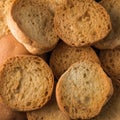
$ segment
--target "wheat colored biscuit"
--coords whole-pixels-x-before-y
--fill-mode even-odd
[[[23,45],[18,42],[14,37],[13,35],[9,33],[10,34],[6,35],[0,39],[0,67],[2,65],[7,58],[18,55],[26,55],[24,54],[29,55],[30,54]]]
[[[56,96],[58,105],[60,109],[60,110],[64,112],[64,114],[68,115],[73,119],[89,119],[99,114],[103,106],[108,100],[112,94],[113,90],[112,83],[110,79],[105,73],[101,67],[98,63],[94,63],[90,61],[86,60],[82,61],[81,61],[74,64],[61,76],[57,84],[56,91]]]
[[[10,11],[7,16],[7,22],[10,29],[12,33],[18,41],[24,45],[28,51],[32,53],[33,54],[42,54],[51,50],[54,48],[58,41],[58,38],[55,32],[54,31],[53,19],[54,17],[53,13],[50,11],[46,3],[47,2],[35,0],[15,0],[15,1],[12,5]]]
[[[119,28],[120,24],[120,0],[102,0],[101,2],[101,6],[102,4],[106,9],[110,16],[111,17],[112,27],[113,28],[110,34],[103,40],[95,44],[96,47],[100,49],[113,49],[119,46],[120,46],[120,33],[119,35],[120,31],[120,26]]]
[[[100,62],[98,57],[94,51],[91,47],[82,47],[78,48],[69,46],[66,44],[62,42],[60,42],[53,51],[50,57],[50,67],[51,67],[54,74],[57,79],[69,68],[72,64],[79,61],[80,60],[85,60],[83,59],[91,60],[95,62],[100,63]]]
[[[92,0],[78,0],[80,1],[75,0],[69,4],[68,5],[57,10],[55,16],[54,20],[54,24],[55,30],[57,34],[63,41],[71,46],[77,46],[77,47],[86,45],[90,45],[102,39],[107,36],[111,29],[111,25],[110,18],[105,9],[98,3]]]
[[[2,98],[7,105],[12,108],[19,111],[26,111],[38,109],[40,108],[47,103],[51,96],[53,88],[54,82],[53,75],[51,70],[49,67],[40,57],[28,55],[18,55],[20,56],[13,57],[8,59],[4,64],[1,69],[0,74],[0,93]]]
[[[116,49],[118,48],[111,50],[102,50],[100,53],[100,57],[99,55],[101,63],[103,68],[108,75],[113,79],[120,79],[120,49]]]

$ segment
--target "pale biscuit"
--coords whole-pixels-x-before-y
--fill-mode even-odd
[[[12,5],[8,15],[7,16],[7,22],[12,34],[14,35],[17,40],[25,46],[27,50],[33,54],[42,54],[49,51],[53,49],[57,43],[59,39],[54,31],[54,27],[53,20],[54,16],[52,12],[49,9],[45,1],[31,0],[15,0],[15,1]]]
[[[113,92],[113,90],[112,83],[110,79],[105,73],[101,67],[98,63],[94,63],[90,61],[84,60],[85,61],[78,62],[72,65],[60,78],[57,84],[56,91],[56,96],[58,105],[62,112],[63,110],[64,114],[68,115],[73,119],[80,119],[78,118],[85,119],[89,119],[98,115],[100,112],[103,106],[110,98]]]

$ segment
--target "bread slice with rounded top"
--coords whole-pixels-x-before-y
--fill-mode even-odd
[[[111,29],[111,25],[110,18],[108,14],[104,8],[98,3],[93,0],[71,0],[67,6],[62,7],[59,9],[57,9],[54,20],[54,24],[55,30],[57,34],[63,41],[71,46],[75,46],[77,47],[86,45],[90,45],[102,39],[107,36]]]
[[[119,46],[120,46],[120,26],[119,28],[120,24],[120,0],[102,0],[101,3],[101,5],[103,5],[109,14],[111,18],[112,28],[113,28],[111,32],[106,38],[101,41],[99,41],[99,42],[95,44],[95,48],[96,47],[100,49],[113,49]]]
[[[51,96],[53,89],[54,83],[54,79],[53,74],[50,68],[44,60],[39,57],[35,56],[27,55],[20,55],[7,59],[7,60],[2,67],[0,71],[0,93],[3,100],[8,106],[16,110],[21,111],[28,111],[38,109],[45,105],[47,103]]]
[[[29,55],[30,54],[22,44],[17,41],[11,33],[7,34],[9,35],[6,35],[0,39],[0,67],[2,65],[7,58],[12,57],[18,55]]]
[[[81,48],[72,47],[62,42],[60,42],[53,51],[50,57],[50,67],[51,67],[54,74],[57,79],[69,68],[72,64],[79,61],[80,60],[85,60],[83,59],[91,60],[95,62],[100,63],[99,59],[94,50],[90,47],[79,47]]]
[[[53,19],[54,17],[53,13],[50,11],[47,5],[44,1],[32,0],[15,0],[10,9],[7,16],[7,22],[10,29],[12,33],[18,41],[24,45],[28,51],[34,54],[41,54],[49,51],[53,49],[57,43],[59,39],[54,31]]]
[[[101,50],[99,57],[101,62],[101,64],[106,73],[113,79],[118,80],[116,79],[120,80],[120,48],[115,48],[117,49],[109,50]]]
[[[98,115],[100,112],[103,106],[110,98],[113,92],[113,89],[111,80],[105,73],[99,64],[91,61],[85,60],[84,61],[80,61],[72,65],[60,78],[57,84],[56,90],[56,94],[57,102],[59,107],[64,113],[65,114],[69,116],[73,119],[89,119],[94,117]]]

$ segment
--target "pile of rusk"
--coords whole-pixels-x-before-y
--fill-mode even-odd
[[[0,0],[0,120],[73,120],[79,120],[84,119],[89,120],[120,120],[120,46],[120,0],[103,0],[99,3],[94,0]]]

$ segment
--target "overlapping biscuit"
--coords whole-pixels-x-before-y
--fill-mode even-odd
[[[33,54],[42,54],[49,51],[53,49],[57,43],[59,39],[54,31],[54,27],[53,20],[54,16],[52,12],[50,10],[46,1],[30,0],[15,0],[12,5],[10,9],[9,13],[7,16],[7,22],[10,30],[17,40],[25,46],[27,50]]]
[[[112,28],[112,30],[108,36],[103,40],[95,44],[95,48],[96,47],[100,49],[113,49],[120,46],[120,26],[119,28],[120,24],[120,9],[119,11],[120,7],[120,0],[103,0],[101,1],[101,5],[103,5],[105,7],[111,18]]]
[[[94,117],[98,115],[105,104],[110,98],[113,92],[113,89],[111,80],[105,73],[101,67],[98,63],[94,63],[90,61],[86,60],[82,60],[84,61],[77,62],[70,67],[60,78],[57,84],[56,91],[56,96],[58,105],[61,110],[65,114],[69,116],[73,119],[89,119]]]
[[[99,59],[94,50],[90,47],[79,47],[81,48],[72,47],[62,42],[60,42],[52,52],[51,56],[50,57],[50,66],[54,74],[57,79],[69,68],[72,64],[79,61],[80,60],[92,60],[94,62],[100,63]]]
[[[62,7],[57,10],[55,15],[54,22],[55,30],[58,36],[67,44],[71,46],[75,46],[78,47],[86,45],[90,45],[106,37],[111,30],[111,25],[110,18],[106,10],[98,3],[92,0],[70,0],[68,5]]]

